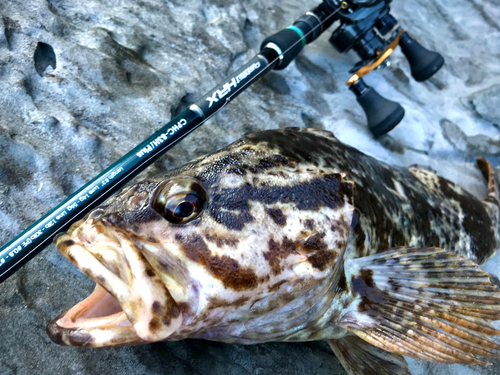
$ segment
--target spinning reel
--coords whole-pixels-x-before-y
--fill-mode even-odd
[[[388,58],[399,44],[403,53],[409,61],[412,76],[417,82],[425,81],[435,74],[444,64],[444,59],[440,54],[426,49],[408,35],[393,16],[389,14],[391,0],[324,0],[329,6],[341,9],[335,17],[341,21],[341,25],[333,33],[329,41],[334,46],[336,50],[342,53],[353,49],[361,59],[350,71],[354,75],[345,83],[356,96],[358,103],[362,106],[367,118],[368,126],[374,137],[378,137],[392,130],[403,119],[405,112],[401,105],[383,97],[365,83],[362,78],[373,70],[386,67],[390,65]]]

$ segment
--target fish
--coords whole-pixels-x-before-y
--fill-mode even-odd
[[[496,357],[500,346],[491,338],[500,334],[490,323],[500,319],[500,292],[480,266],[493,256],[500,245],[500,209],[496,176],[485,158],[477,162],[488,184],[488,196],[481,200],[430,170],[415,166],[404,168],[387,165],[337,140],[331,132],[314,129],[285,128],[252,133],[219,151],[194,160],[163,175],[129,185],[54,239],[58,250],[97,284],[91,295],[53,320],[47,327],[48,336],[59,345],[93,347],[142,344],[196,338],[239,344],[326,340],[349,374],[410,374],[404,356],[431,362],[488,365],[483,357]]]

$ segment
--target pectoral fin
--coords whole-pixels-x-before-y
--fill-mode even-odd
[[[420,360],[445,363],[474,364],[489,364],[474,356],[497,357],[490,349],[500,350],[500,346],[490,339],[488,335],[500,335],[500,331],[490,326],[489,322],[500,319],[500,291],[489,281],[489,274],[483,271],[473,262],[455,254],[434,248],[397,248],[378,255],[345,261],[345,274],[353,300],[339,320],[339,325],[371,344],[389,352],[394,352]]]
[[[395,353],[389,353],[364,341],[356,336],[349,336],[336,340],[328,340],[330,346],[342,365],[349,375],[410,375],[407,363],[403,356]]]

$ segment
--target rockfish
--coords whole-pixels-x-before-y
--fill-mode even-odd
[[[489,336],[500,333],[488,323],[500,319],[500,293],[478,265],[489,259],[499,247],[499,201],[495,177],[486,159],[477,161],[489,184],[489,196],[481,201],[451,182],[425,169],[392,167],[339,142],[329,131],[292,128],[259,132],[245,137],[218,152],[199,158],[167,174],[129,186],[55,239],[58,250],[98,285],[92,295],[52,321],[46,330],[53,341],[62,345],[96,347],[199,338],[230,343],[248,344],[276,341],[327,340],[349,374],[409,374],[404,356],[432,362],[470,364],[488,364],[477,356],[494,357],[500,348]]]

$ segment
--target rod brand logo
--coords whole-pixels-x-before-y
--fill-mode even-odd
[[[224,98],[227,94],[231,92],[232,88],[237,88],[240,82],[248,77],[252,73],[261,66],[260,62],[256,62],[250,66],[228,82],[223,85],[222,89],[214,91],[211,97],[207,97],[206,100],[209,101],[209,109],[215,103]]]

